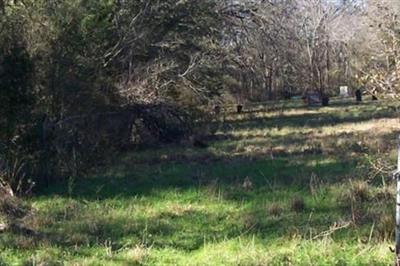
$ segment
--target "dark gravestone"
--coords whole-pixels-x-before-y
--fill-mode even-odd
[[[356,99],[356,101],[357,103],[362,102],[362,93],[360,89],[357,89],[355,93]]]
[[[330,100],[328,96],[322,96],[322,106],[328,106],[329,104],[329,100]]]
[[[303,100],[310,106],[318,106],[322,105],[322,98],[320,93],[315,91],[307,91],[303,97]]]
[[[238,114],[242,113],[243,109],[243,105],[237,105],[237,112]]]
[[[285,90],[283,93],[283,98],[286,100],[290,100],[292,97],[292,95],[290,91],[289,90]]]

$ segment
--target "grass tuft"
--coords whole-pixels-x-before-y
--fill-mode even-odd
[[[282,215],[284,210],[282,206],[278,203],[275,202],[271,204],[268,209],[268,214],[272,216],[273,217],[278,218]]]
[[[393,215],[389,214],[381,214],[378,218],[378,222],[376,226],[376,237],[382,241],[391,241],[394,237],[396,224],[395,226],[395,220]]]
[[[306,207],[305,201],[303,197],[297,196],[291,200],[291,210],[299,213],[305,211]]]
[[[350,191],[350,197],[356,202],[362,202],[360,203],[366,202],[370,199],[371,195],[370,188],[369,184],[365,181],[360,181],[352,182],[350,181],[351,186]]]

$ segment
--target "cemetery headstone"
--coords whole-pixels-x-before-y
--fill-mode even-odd
[[[237,112],[238,114],[242,113],[243,109],[243,105],[238,104],[237,107]]]
[[[340,89],[340,96],[343,97],[349,97],[349,90],[348,86],[341,86]]]
[[[322,106],[328,106],[329,104],[329,100],[330,100],[328,96],[322,96]]]
[[[316,91],[307,91],[303,97],[305,102],[310,106],[318,106],[322,105],[322,99],[321,94]]]
[[[361,89],[357,89],[355,93],[356,99],[356,101],[357,103],[362,102],[362,94]]]

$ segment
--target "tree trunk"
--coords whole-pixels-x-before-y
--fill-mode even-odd
[[[267,92],[268,100],[272,100],[273,98],[273,67],[271,66],[269,66],[265,74],[265,87]]]
[[[0,0],[0,13],[5,14],[5,5],[4,0]]]
[[[329,37],[327,37],[326,42],[326,84],[330,89],[330,70],[331,66],[330,59],[329,42]]]

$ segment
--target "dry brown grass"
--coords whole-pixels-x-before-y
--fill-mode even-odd
[[[283,213],[283,207],[278,203],[275,202],[271,204],[268,209],[268,214],[276,218],[280,217]]]
[[[363,181],[359,180],[361,181],[350,182],[350,192],[349,190],[350,195],[349,195],[352,200],[356,202],[367,202],[371,197],[370,187],[368,183],[365,181]]]
[[[294,125],[277,126],[268,127],[268,129],[252,128],[234,128],[224,133],[219,132],[219,134],[229,134],[232,138],[236,139],[236,146],[231,148],[234,150],[228,149],[226,155],[230,157],[241,156],[253,157],[268,156],[272,158],[279,156],[285,156],[299,154],[336,154],[340,153],[355,156],[368,152],[380,153],[392,149],[396,144],[397,138],[388,138],[389,135],[395,132],[400,132],[400,118],[384,118],[346,122],[342,121],[338,118],[339,123],[325,124],[317,127],[305,125],[301,127]],[[339,112],[344,110],[337,108],[329,108],[316,110],[300,109],[285,111],[282,118],[310,114],[318,114],[322,115],[331,112]],[[273,113],[261,114],[256,118],[265,118],[267,122],[269,118],[278,117],[279,113]]]
[[[383,241],[389,241],[393,238],[396,226],[394,216],[389,214],[381,214],[379,218],[376,227],[376,231],[377,237]]]
[[[138,265],[142,264],[149,254],[149,249],[141,245],[136,245],[136,246],[126,251],[126,252],[125,256],[132,265]]]

